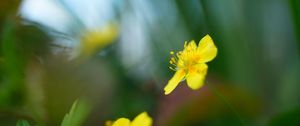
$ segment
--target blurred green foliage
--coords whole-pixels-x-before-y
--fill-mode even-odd
[[[88,104],[81,100],[79,101],[75,101],[72,106],[69,113],[66,114],[63,119],[61,126],[81,126],[86,118],[86,117],[89,112],[90,106],[86,105]]]
[[[17,126],[30,126],[29,122],[25,120],[19,120],[16,125]]]
[[[281,125],[294,126],[299,125],[300,83],[300,4],[298,0],[291,0],[287,1],[277,0],[270,1],[264,0],[241,1],[229,0],[225,1],[217,0],[164,1],[156,0],[150,1],[145,8],[136,6],[133,1],[125,1],[122,5],[118,20],[122,22],[123,18],[129,18],[131,14],[137,16],[139,20],[146,22],[139,32],[146,31],[149,53],[132,67],[126,67],[123,63],[122,58],[129,59],[134,55],[122,55],[120,47],[124,46],[129,49],[139,48],[139,46],[132,48],[132,45],[120,44],[121,38],[109,47],[99,51],[100,55],[96,54],[80,64],[73,63],[65,54],[53,54],[52,50],[55,39],[47,30],[35,22],[29,25],[23,22],[17,13],[18,8],[21,1],[5,0],[0,2],[0,97],[0,125],[30,126],[28,124],[73,126],[78,125],[103,125],[106,120],[113,120],[120,117],[134,118],[134,116],[143,111],[147,111],[153,119],[156,126],[165,126],[234,125],[240,125],[239,120],[229,107],[206,86],[198,91],[189,90],[183,83],[169,96],[163,96],[163,87],[173,73],[168,69],[169,51],[182,49],[184,41],[188,41],[194,39],[197,43],[205,34],[210,34],[214,40],[219,51],[216,60],[210,63],[207,81],[220,92],[240,115],[246,125]],[[75,99],[84,97],[86,101],[77,101],[71,106]],[[136,72],[141,66],[146,66],[146,69]],[[129,32],[136,28],[131,28],[124,31]],[[138,34],[134,34],[134,40],[138,38]],[[147,9],[151,11],[145,15]]]
[[[269,123],[270,126],[280,126],[284,125],[291,126],[295,126],[300,125],[300,120],[299,122],[300,115],[300,111],[299,106],[298,108],[290,110],[289,111],[280,113],[273,117]]]
[[[4,82],[1,89],[2,89],[0,97],[1,101],[1,105],[7,107],[14,107],[14,105],[17,105],[21,103],[24,99],[23,95],[24,87],[22,78],[24,78],[22,74],[22,73],[24,69],[24,57],[18,54],[22,53],[16,47],[17,43],[15,33],[15,28],[16,26],[11,21],[7,21],[7,24],[5,25],[3,33],[1,38],[2,38],[2,56],[3,60],[2,60],[4,68],[4,72],[1,73],[5,73],[2,82]]]

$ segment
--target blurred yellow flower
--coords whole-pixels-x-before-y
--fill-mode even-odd
[[[208,67],[205,63],[212,60],[216,57],[217,53],[217,49],[212,39],[209,35],[207,35],[201,39],[198,45],[198,48],[194,41],[188,42],[190,43],[185,42],[183,51],[179,51],[179,52],[175,54],[172,50],[169,54],[173,55],[170,61],[171,66],[172,65],[176,67],[171,67],[169,68],[177,72],[175,74],[169,81],[165,88],[164,87],[165,95],[166,95],[171,93],[182,80],[186,79],[189,87],[194,90],[199,89],[203,85],[207,71]]]
[[[89,30],[84,33],[81,38],[80,42],[80,46],[78,46],[76,53],[74,56],[74,57],[78,57],[80,59],[85,59],[96,53],[98,50],[112,43],[115,38],[116,40],[118,33],[118,29],[116,25],[112,24],[109,24],[103,28],[94,30]]]
[[[106,122],[106,126],[151,126],[152,124],[152,118],[150,117],[149,116],[146,112],[144,112],[140,114],[136,117],[135,118],[132,122],[129,119],[125,118],[120,118],[113,122],[109,121]]]

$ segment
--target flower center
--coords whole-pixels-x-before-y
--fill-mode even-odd
[[[170,52],[170,53],[172,56],[170,62],[169,62],[172,66],[168,67],[172,70],[176,71],[180,69],[185,69],[183,70],[187,71],[195,65],[198,64],[199,57],[194,50],[187,50],[185,51],[180,51],[175,55],[173,51]]]

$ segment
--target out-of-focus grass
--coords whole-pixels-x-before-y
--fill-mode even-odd
[[[224,104],[205,88],[198,91],[184,90],[184,83],[177,89],[174,96],[166,97],[162,95],[162,88],[166,83],[172,72],[168,70],[169,50],[180,50],[185,40],[193,39],[198,42],[203,35],[210,34],[214,40],[219,51],[215,61],[209,63],[208,82],[214,84],[218,80],[222,80],[219,84],[221,92],[241,115],[246,124],[261,125],[286,125],[291,124],[299,118],[298,110],[299,102],[299,76],[300,23],[299,1],[295,0],[284,1],[280,0],[268,1],[255,0],[251,1],[238,1],[200,0],[165,2],[155,0],[150,2],[149,8],[137,7],[131,2],[126,2],[125,6],[120,15],[131,13],[139,21],[145,21],[145,26],[136,28],[147,35],[147,47],[151,52],[139,62],[129,69],[123,66],[121,58],[131,58],[121,54],[118,41],[102,51],[101,55],[93,55],[80,65],[76,65],[70,61],[63,55],[52,55],[49,51],[51,39],[35,25],[29,26],[24,26],[15,14],[19,3],[9,4],[5,3],[0,5],[1,46],[0,50],[0,125],[15,124],[16,120],[22,118],[44,125],[59,125],[65,113],[67,113],[73,101],[82,95],[88,97],[87,100],[93,101],[91,115],[87,118],[86,125],[103,125],[106,119],[113,119],[121,116],[132,118],[142,111],[148,111],[154,118],[155,125],[239,125],[237,118]],[[133,70],[147,63],[145,71],[135,74],[130,74]],[[150,9],[149,16],[133,10],[139,8],[143,12]],[[130,27],[124,31],[129,32],[136,29]],[[138,39],[138,35],[134,34],[132,40]],[[149,76],[139,79],[140,74]],[[176,108],[171,113],[167,110]],[[124,15],[119,18],[129,18]]]

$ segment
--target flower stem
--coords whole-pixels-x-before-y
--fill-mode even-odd
[[[223,95],[214,87],[207,82],[206,83],[206,84],[213,93],[223,102],[225,103],[223,104],[226,104],[228,108],[232,111],[237,118],[241,124],[243,126],[245,126],[245,124],[241,117],[239,113],[227,99],[224,95]]]

